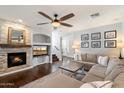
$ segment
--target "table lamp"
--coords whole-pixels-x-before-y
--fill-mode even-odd
[[[121,54],[122,48],[124,48],[124,42],[119,42],[118,44],[118,48],[120,48],[120,54],[119,59],[123,59],[122,55]]]
[[[76,56],[76,60],[79,60],[79,55],[77,53],[79,52],[80,46],[81,45],[72,45],[72,49],[74,49],[74,55]]]

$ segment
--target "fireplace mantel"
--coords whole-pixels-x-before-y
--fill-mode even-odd
[[[8,44],[0,44],[0,48],[20,48],[31,47],[31,45],[20,45]]]

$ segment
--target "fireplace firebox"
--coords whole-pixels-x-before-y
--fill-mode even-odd
[[[7,56],[8,60],[8,68],[15,66],[23,65],[26,64],[26,52],[20,52],[16,53],[8,53],[8,58]]]

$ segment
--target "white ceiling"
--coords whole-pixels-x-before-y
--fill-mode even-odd
[[[3,5],[5,6],[0,6],[0,18],[3,18],[8,20],[15,21],[19,19],[22,19],[24,24],[31,26],[33,28],[35,28],[35,31],[40,31],[51,32],[52,28],[50,24],[46,25],[38,26],[35,24],[43,22],[47,22],[51,21],[41,15],[40,15],[36,12],[41,11],[47,14],[52,17],[56,13],[61,17],[65,15],[70,13],[74,13],[75,15],[76,16],[66,21],[65,22],[69,23],[75,26],[71,28],[67,27],[65,27],[61,26],[60,29],[64,32],[76,31],[90,28],[99,26],[104,25],[115,23],[122,21],[124,17],[124,6],[112,6],[114,5],[106,6],[108,5],[103,6],[93,5],[95,6],[87,5],[57,5],[59,6],[55,5],[32,5],[22,6],[16,5],[18,6],[6,5],[8,6]],[[97,12],[101,13],[100,14],[100,16],[96,18],[93,19],[89,16],[92,14]]]

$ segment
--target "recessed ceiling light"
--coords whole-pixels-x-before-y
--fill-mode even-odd
[[[18,19],[18,22],[21,23],[24,21],[22,19]]]

